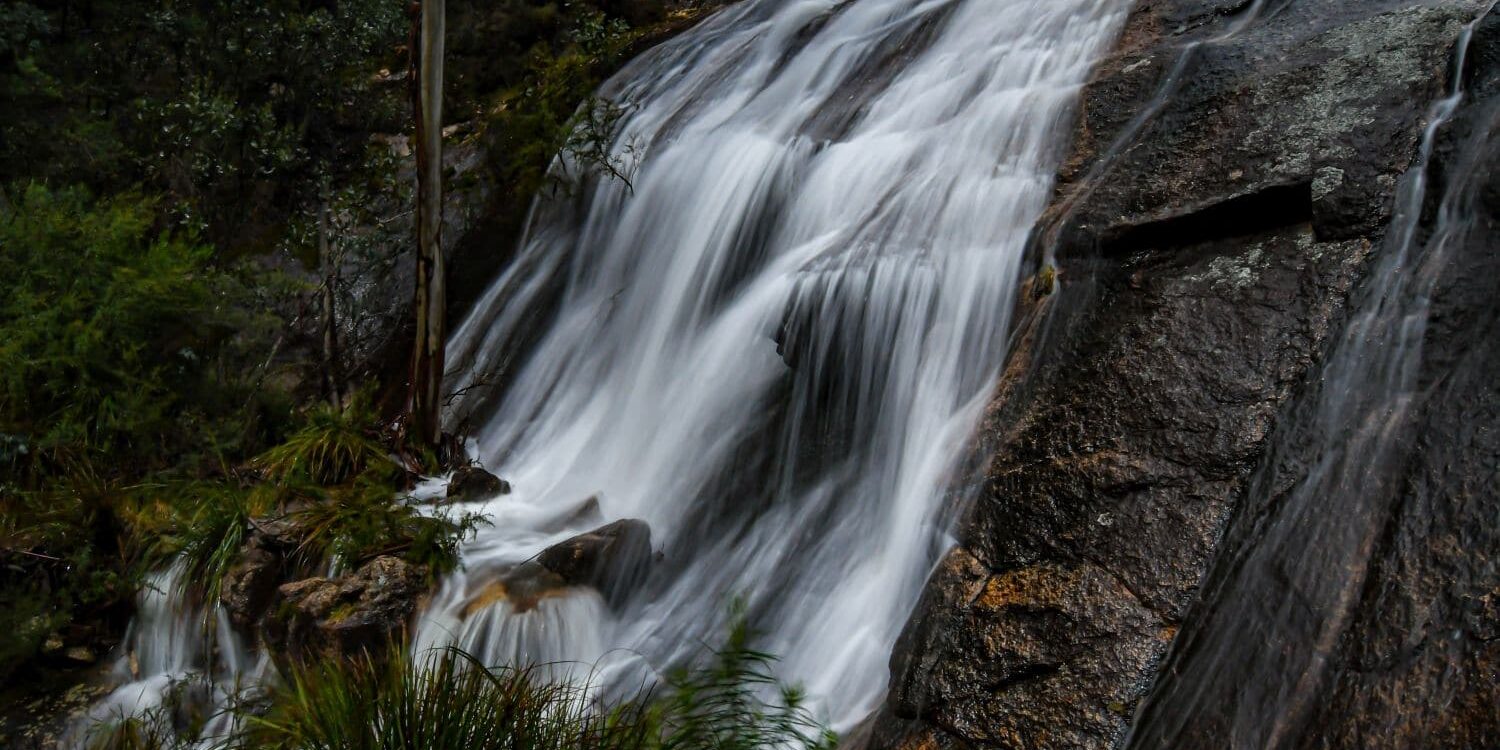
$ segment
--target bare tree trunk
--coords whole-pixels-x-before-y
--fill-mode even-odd
[[[333,252],[329,226],[328,189],[325,182],[319,216],[319,252],[324,268],[322,299],[324,371],[326,390],[330,403],[335,410],[341,410],[343,405],[343,379],[338,341],[338,333],[336,311],[336,293],[341,259]]]
[[[409,427],[423,444],[436,448],[440,440],[441,387],[445,355],[445,271],[441,247],[442,175],[442,90],[445,23],[445,0],[423,0],[420,5],[420,34],[414,33],[413,74],[416,111],[417,207],[416,215],[418,247],[415,300],[416,338],[413,351],[411,381],[411,418]]]

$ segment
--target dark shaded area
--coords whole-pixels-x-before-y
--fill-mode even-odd
[[[1313,219],[1310,183],[1300,183],[1289,185],[1277,185],[1243,196],[1238,196],[1184,215],[1174,216],[1157,221],[1123,228],[1113,235],[1103,239],[1101,253],[1105,255],[1123,254],[1155,248],[1189,246],[1256,234],[1281,227],[1312,223]]]

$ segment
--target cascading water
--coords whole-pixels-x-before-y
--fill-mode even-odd
[[[748,0],[637,61],[605,87],[601,95],[627,108],[614,144],[630,182],[601,178],[536,206],[520,255],[452,337],[449,366],[463,388],[503,376],[508,386],[496,404],[474,386],[455,408],[474,422],[478,458],[510,479],[516,491],[481,507],[494,522],[462,551],[466,570],[453,576],[422,618],[420,644],[454,643],[499,662],[576,660],[615,676],[688,658],[716,636],[731,595],[742,595],[788,678],[803,682],[841,729],[868,713],[884,689],[889,651],[932,565],[944,549],[948,482],[1002,363],[1027,234],[1048,200],[1078,90],[1128,14],[1130,0]],[[590,525],[570,518],[596,493],[604,518],[644,518],[664,553],[647,584],[614,609],[580,594],[517,607],[492,593],[498,575]],[[544,334],[536,333],[538,310],[551,310]],[[587,171],[564,157],[566,174]]]
[[[218,606],[212,608],[210,621],[197,601],[198,594],[187,582],[184,566],[180,562],[148,578],[137,599],[137,615],[116,658],[110,675],[121,684],[70,727],[62,742],[62,747],[86,747],[97,729],[128,716],[163,723],[179,732],[196,732],[206,745],[232,731],[233,716],[218,710],[242,687],[242,680],[253,682],[267,669],[268,663],[247,653]],[[212,624],[214,637],[210,639],[206,625]]]
[[[1474,214],[1458,209],[1469,196],[1461,184],[1470,174],[1460,169],[1443,195],[1430,232],[1423,234],[1422,217],[1430,193],[1429,170],[1439,132],[1463,103],[1465,59],[1477,23],[1496,7],[1493,1],[1459,36],[1450,95],[1431,106],[1418,158],[1398,190],[1395,216],[1348,327],[1329,357],[1309,409],[1296,417],[1250,488],[1250,498],[1268,498],[1266,507],[1242,520],[1234,549],[1219,564],[1188,627],[1179,638],[1128,745],[1137,748],[1216,746],[1259,750],[1308,745],[1304,727],[1331,675],[1335,648],[1346,633],[1367,578],[1374,551],[1401,495],[1396,483],[1403,446],[1422,397],[1416,390],[1434,287],[1448,259],[1451,243],[1466,232]],[[1290,488],[1278,495],[1279,472],[1295,465],[1298,454],[1315,456]]]

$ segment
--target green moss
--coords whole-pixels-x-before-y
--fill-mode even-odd
[[[1037,274],[1033,281],[1032,294],[1035,299],[1040,299],[1052,294],[1056,287],[1057,279],[1057,270],[1052,264],[1044,264]]]
[[[345,603],[338,606],[327,616],[327,621],[332,624],[337,624],[347,619],[354,614],[357,610],[353,604]]]

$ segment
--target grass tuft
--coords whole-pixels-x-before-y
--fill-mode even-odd
[[[807,750],[832,750],[837,744],[837,736],[821,724],[805,705],[805,695],[800,687],[781,684],[772,672],[776,657],[753,647],[754,634],[748,622],[742,601],[736,603],[725,645],[713,652],[713,657],[705,667],[680,669],[667,676],[667,691],[656,710],[663,725],[661,750],[763,750],[773,748],[803,748]]]
[[[249,717],[237,747],[273,750],[437,750],[451,748],[493,748],[497,750],[571,750],[578,748],[633,750],[651,747],[651,727],[638,707],[632,705],[604,713],[591,710],[584,690],[572,685],[546,682],[531,669],[488,669],[463,652],[448,650],[414,660],[406,653],[379,666],[367,660],[350,663],[329,662],[293,671],[282,686],[270,692],[266,713]]]
[[[306,424],[288,437],[286,441],[266,451],[255,460],[255,464],[269,480],[279,483],[306,481],[325,486],[339,485],[351,481],[368,472],[374,472],[388,477],[394,476],[398,468],[375,436],[374,418],[363,398],[358,398],[343,411],[324,405],[316,406],[308,412]]]
[[[322,500],[297,510],[292,516],[302,535],[302,552],[309,559],[336,560],[351,568],[380,555],[396,555],[414,564],[427,566],[430,575],[441,575],[457,567],[459,542],[484,522],[480,514],[465,514],[456,519],[426,515],[397,498],[388,484],[367,474],[347,486],[327,490]]]

